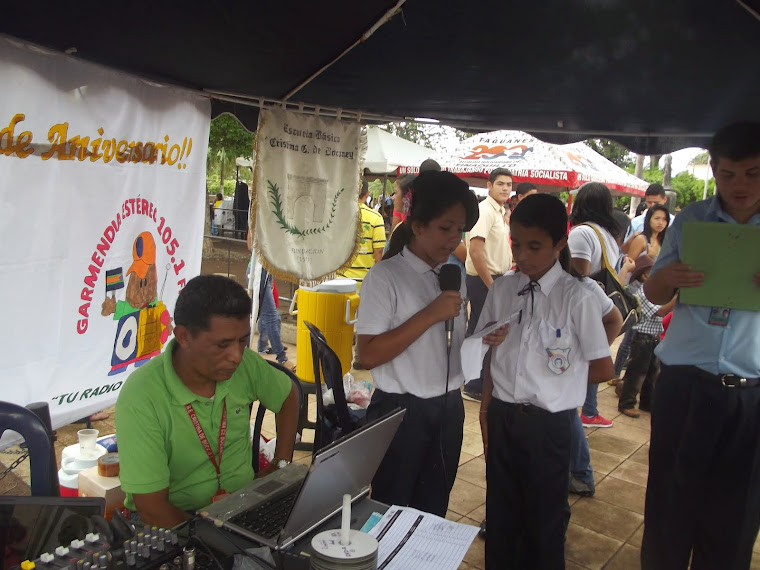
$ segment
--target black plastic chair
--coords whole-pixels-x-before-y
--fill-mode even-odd
[[[342,366],[338,357],[328,344],[322,332],[310,322],[304,321],[305,326],[309,329],[311,343],[317,407],[317,417],[313,450],[315,452],[339,438],[349,433],[364,423],[364,417],[354,417],[349,410],[343,386]],[[329,406],[323,404],[321,384],[323,380],[328,389],[332,389],[335,403]]]
[[[264,417],[267,410],[260,401],[255,418],[252,446],[252,465],[254,473],[258,473],[259,469],[260,436]],[[267,360],[268,364],[287,375],[291,380],[297,390],[299,401],[299,420],[298,433],[301,433],[303,423],[306,410],[304,399],[304,394],[301,385],[301,380],[290,370],[276,361]]]
[[[0,438],[6,430],[15,431],[25,439],[29,454],[31,481],[31,492],[33,496],[59,496],[60,492],[56,475],[56,467],[53,450],[52,435],[43,421],[32,411],[22,406],[10,402],[0,401]]]

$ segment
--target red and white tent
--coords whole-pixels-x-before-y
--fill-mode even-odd
[[[500,167],[509,169],[513,174],[515,183],[527,181],[537,184],[544,191],[577,188],[589,181],[605,183],[615,195],[643,196],[648,184],[617,166],[583,143],[556,145],[544,142],[524,132],[503,130],[477,135],[462,141],[453,152],[438,155],[437,159],[443,168],[464,178],[487,178],[491,171]],[[399,174],[416,173],[418,166],[399,167]]]

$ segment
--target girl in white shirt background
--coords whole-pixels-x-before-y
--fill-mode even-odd
[[[460,308],[466,293],[463,281],[459,291],[441,291],[437,273],[460,243],[462,233],[472,228],[478,217],[478,200],[464,181],[449,172],[428,171],[420,174],[413,183],[408,217],[395,231],[384,259],[370,270],[363,282],[357,327],[357,346],[361,362],[372,371],[375,390],[366,416],[370,421],[398,407],[406,408],[407,413],[372,482],[372,497],[382,502],[413,507],[445,517],[450,492],[455,480],[462,443],[464,412],[460,389],[464,381],[459,352],[465,335],[465,317]],[[454,322],[450,356],[447,352],[445,323],[449,318]],[[504,328],[486,337],[485,342],[495,345],[503,340],[507,332]]]
[[[481,407],[481,425],[486,452],[488,488],[486,506],[488,525],[486,540],[486,566],[487,570],[517,568],[564,568],[564,537],[570,513],[567,498],[571,449],[571,420],[584,400],[588,384],[604,381],[612,377],[614,371],[598,301],[572,272],[567,244],[567,214],[561,201],[551,195],[537,194],[523,199],[513,211],[511,221],[513,255],[518,269],[495,282],[489,293],[477,328],[491,321],[510,318],[510,330],[503,344],[491,348],[484,364],[485,379]]]

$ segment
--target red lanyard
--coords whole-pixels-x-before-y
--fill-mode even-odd
[[[220,475],[220,467],[223,452],[227,426],[226,399],[223,403],[223,409],[220,427],[218,444],[219,454],[218,463],[211,449],[208,439],[205,434],[196,414],[191,404],[186,404],[185,407],[203,447],[214,467],[217,475],[218,491],[221,490]]]

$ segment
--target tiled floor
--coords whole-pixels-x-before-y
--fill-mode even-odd
[[[589,429],[589,443],[597,487],[594,498],[580,498],[574,495],[569,496],[572,512],[566,543],[566,568],[570,570],[581,569],[638,570],[643,524],[645,489],[648,469],[649,415],[645,413],[637,420],[618,414],[614,389],[603,383],[599,389],[599,408],[602,415],[614,421],[613,427],[606,429]],[[479,403],[465,401],[465,426],[460,465],[446,518],[468,524],[478,525],[485,516],[485,464],[478,417]],[[0,482],[0,494],[28,494],[28,461]],[[484,569],[484,540],[476,538],[459,569]],[[83,426],[75,424],[58,430],[57,456],[60,462],[60,449],[76,441],[76,431]],[[111,418],[93,425],[103,434],[114,432],[112,409]],[[274,417],[269,413],[263,423],[263,435],[274,436]],[[760,543],[756,543],[752,569],[760,569]],[[294,460],[305,463],[311,461],[309,452],[297,451]],[[357,379],[371,379],[367,371],[354,371]],[[0,462],[6,464],[14,458],[0,452]],[[313,401],[309,411],[313,415],[315,407]]]

